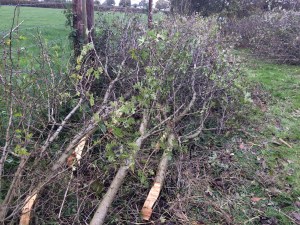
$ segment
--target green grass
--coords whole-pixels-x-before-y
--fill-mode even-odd
[[[265,215],[271,217],[275,217],[282,224],[293,224],[288,215],[291,211],[300,211],[293,204],[300,199],[300,107],[300,66],[281,65],[255,60],[247,65],[246,71],[249,79],[252,84],[260,84],[262,88],[267,94],[265,100],[267,104],[267,108],[266,112],[258,116],[264,118],[255,118],[262,121],[258,138],[262,147],[259,150],[259,156],[266,160],[268,174],[276,179],[276,187],[281,192],[277,195],[270,198],[277,206],[267,208]],[[281,142],[280,138],[292,146],[292,148]],[[267,193],[261,193],[263,196]]]
[[[39,31],[46,40],[51,41],[68,40],[68,35],[70,31],[65,25],[66,18],[63,13],[63,10],[59,9],[34,8],[30,7],[21,7],[16,11],[18,16],[19,15],[16,19],[14,26],[16,26],[18,22],[23,22],[19,28],[20,35],[25,36],[24,47],[27,44],[35,44],[33,41]],[[15,7],[9,6],[0,6],[0,16],[1,20],[0,27],[0,33],[5,34],[9,32],[13,22],[14,14]]]
[[[40,53],[42,49],[46,49],[48,53],[53,54],[58,58],[71,52],[69,36],[71,29],[66,26],[66,18],[61,9],[31,8],[33,7],[21,7],[16,10],[16,15],[14,23],[13,22],[15,7],[11,6],[0,6],[0,16],[1,20],[0,27],[0,39],[10,31],[11,27],[15,27],[22,22],[18,29],[13,34],[11,42],[8,35],[5,39],[5,45],[0,46],[0,57],[3,53],[4,48],[8,49],[9,44],[12,44],[13,53],[13,57],[17,59],[22,68],[30,64],[36,56]]]
[[[30,63],[31,59],[41,52],[41,43],[47,46],[47,50],[57,55],[69,54],[71,51],[71,43],[69,37],[72,28],[66,26],[66,17],[64,14],[64,10],[60,9],[39,8],[27,7],[19,7],[16,13],[17,16],[14,23],[13,22],[15,7],[11,6],[0,6],[0,16],[1,20],[0,27],[0,42],[4,35],[8,34],[11,28],[23,21],[18,30],[13,33],[12,44],[14,52],[19,52],[20,62],[22,66]],[[108,22],[112,22],[117,16],[123,20],[129,19],[128,14],[124,13],[114,12],[95,12],[95,21],[96,25],[99,17],[104,17]],[[145,23],[147,22],[147,18],[145,14],[129,14],[138,18]],[[154,15],[156,21],[164,17],[160,13]],[[9,37],[5,38],[6,47],[8,47],[9,41]],[[4,51],[1,51],[4,47],[0,45],[0,58]]]

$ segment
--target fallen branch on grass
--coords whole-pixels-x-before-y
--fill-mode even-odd
[[[294,148],[292,146],[281,138],[279,138],[279,141],[287,146],[287,147],[292,148]]]

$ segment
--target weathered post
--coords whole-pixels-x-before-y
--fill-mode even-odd
[[[83,32],[82,13],[82,0],[73,0],[73,29],[75,30],[75,34],[73,39],[74,45],[74,51],[75,57],[79,55],[80,54],[81,44],[83,40]]]
[[[83,40],[84,44],[88,43],[87,32],[87,0],[82,0],[82,17],[83,21],[82,19],[83,25]]]
[[[86,3],[87,19],[88,38],[88,41],[91,42],[92,40],[93,35],[94,31],[94,1],[92,0],[85,0],[87,1]]]
[[[148,28],[151,29],[152,29],[153,25],[153,0],[149,0],[148,15]]]

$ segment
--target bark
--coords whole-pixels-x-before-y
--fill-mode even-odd
[[[94,1],[92,0],[87,0],[86,6],[87,14],[87,21],[88,37],[88,42],[92,42],[94,34]]]
[[[75,56],[79,56],[80,55],[81,45],[83,37],[83,33],[82,12],[82,0],[73,0],[73,29],[75,30],[74,45],[74,52]]]
[[[94,118],[91,118],[81,130],[72,140],[62,154],[58,160],[54,163],[49,171],[49,174],[41,181],[39,183],[30,195],[26,198],[27,200],[33,198],[34,195],[37,195],[37,198],[39,193],[47,183],[56,177],[60,172],[60,170],[66,162],[68,157],[70,156],[73,151],[73,150],[80,142],[84,137],[89,137],[96,129],[98,125],[98,121],[97,120],[96,122]],[[115,79],[111,81],[108,87],[104,96],[103,101],[99,109],[96,113],[102,121],[104,121],[109,118],[113,110],[113,108],[108,106],[107,105],[112,92],[112,90],[115,84],[119,79],[121,74],[120,70]],[[26,200],[25,203],[23,204],[26,204]]]
[[[23,169],[25,166],[29,158],[29,156],[22,156],[21,159],[20,163],[11,183],[8,191],[5,196],[5,198],[1,204],[0,207],[0,221],[4,221],[6,216],[8,207],[15,196],[17,185],[15,184],[19,184],[23,173]],[[80,107],[83,100],[81,98],[78,103],[70,112],[65,118],[62,122],[58,129],[51,135],[49,136],[43,145],[40,149],[40,155],[42,155],[50,145],[59,135],[66,124],[71,117],[78,109]],[[35,159],[34,165],[36,165],[37,164],[39,160]]]
[[[34,190],[32,194],[28,196],[22,209],[20,220],[20,225],[28,225],[30,224],[31,212],[37,198],[42,186],[41,186]],[[85,145],[87,138],[86,136],[82,138],[77,146],[74,151],[75,152],[78,163],[81,158],[82,151]],[[72,163],[71,167],[75,166]]]
[[[104,196],[92,219],[90,223],[90,225],[99,225],[103,224],[109,208],[111,205],[116,195],[126,176],[131,165],[134,163],[137,153],[140,149],[144,140],[145,140],[146,129],[148,122],[148,116],[146,112],[145,112],[143,116],[143,120],[140,126],[140,131],[141,135],[136,141],[136,149],[133,153],[131,157],[125,162],[125,165],[120,167],[110,186],[108,190]]]
[[[87,0],[82,0],[82,15],[83,31],[83,41],[86,45],[88,43],[87,32],[88,32],[87,23]]]
[[[148,15],[148,28],[151,29],[153,28],[153,0],[149,0]]]
[[[41,148],[40,155],[42,155],[50,145],[58,136],[62,130],[65,126],[68,121],[75,113],[78,110],[81,105],[83,101],[82,97],[77,104],[70,112],[61,123],[61,124],[58,128],[54,133],[53,135],[49,136],[49,137]]]
[[[167,149],[165,150],[160,162],[156,176],[154,182],[154,184],[151,189],[143,206],[141,213],[144,220],[149,220],[151,216],[152,212],[153,209],[152,209],[159,196],[161,190],[165,179],[169,160],[170,160],[172,152],[174,145],[175,137],[174,133],[170,133],[168,136],[168,140]]]

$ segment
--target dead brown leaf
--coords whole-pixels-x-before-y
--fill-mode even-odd
[[[239,146],[240,150],[245,150],[246,148],[244,143],[243,142],[241,143],[240,144]]]
[[[252,200],[250,201],[255,203],[260,201],[264,199],[265,198],[253,197],[250,199]]]

